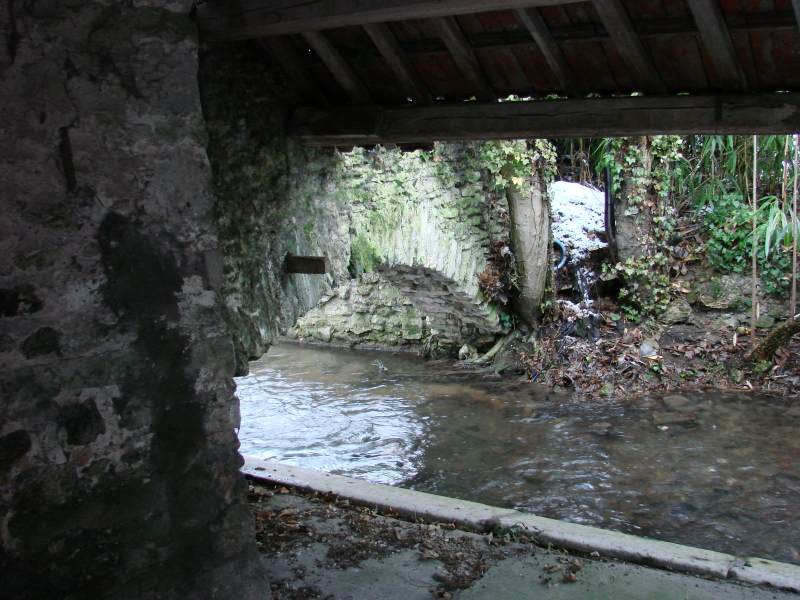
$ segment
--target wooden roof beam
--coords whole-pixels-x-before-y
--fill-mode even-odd
[[[579,96],[580,92],[578,83],[571,68],[542,16],[537,8],[516,9],[515,13],[517,18],[529,31],[544,55],[551,69],[558,79],[563,89],[571,96]]]
[[[497,95],[481,65],[454,17],[432,18],[433,23],[461,72],[470,84],[476,98],[484,102],[497,102]]]
[[[501,139],[617,137],[666,134],[790,134],[800,130],[800,93],[774,93],[766,94],[650,96],[487,103],[466,103],[385,109],[378,107],[307,108],[296,112],[294,133],[302,142],[314,146],[370,145],[388,143],[410,143]]]
[[[199,28],[207,40],[249,39],[269,36],[290,34],[363,24],[439,17],[518,8],[523,7],[567,4],[576,0],[369,0],[267,0],[210,0],[197,5],[196,20]]]
[[[747,80],[737,56],[721,8],[716,0],[687,0],[705,48],[713,67],[726,89],[741,91],[747,89]]]
[[[748,14],[746,20],[740,16],[729,16],[725,19],[729,33],[736,33],[797,31],[798,25],[793,12],[789,11],[774,13]],[[668,40],[672,36],[700,36],[692,16],[685,19],[681,18],[666,19],[661,21],[647,21],[637,23],[637,30],[640,39]],[[531,34],[527,29],[511,31],[505,31],[501,34],[491,32],[467,34],[469,45],[475,50],[510,49],[531,46]],[[561,48],[566,44],[593,42],[607,43],[612,39],[602,25],[584,24],[564,26],[550,29],[552,35]],[[429,38],[402,42],[402,48],[410,57],[434,54],[448,51],[439,38]]]
[[[289,40],[285,37],[277,36],[259,40],[260,44],[270,51],[295,83],[300,93],[306,102],[317,105],[328,106],[329,102],[308,71]]]
[[[354,103],[363,104],[372,104],[370,93],[356,74],[324,34],[319,32],[307,32],[302,35],[332,73]]]
[[[620,0],[593,0],[594,6],[637,85],[641,86],[644,92],[665,94],[667,90],[647,50],[638,36],[632,22]]]
[[[400,45],[397,39],[389,27],[384,23],[364,24],[363,27],[378,49],[412,101],[423,104],[433,104],[433,98],[415,67]]]

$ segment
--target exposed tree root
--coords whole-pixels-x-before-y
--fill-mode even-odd
[[[788,343],[795,334],[800,333],[800,315],[796,315],[794,319],[789,320],[777,327],[772,331],[762,340],[755,345],[748,353],[746,359],[754,362],[758,362],[766,360],[771,360],[776,351],[782,346]]]

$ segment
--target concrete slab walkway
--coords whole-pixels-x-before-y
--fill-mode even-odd
[[[294,543],[290,552],[280,549],[266,562],[272,578],[285,588],[273,589],[274,598],[374,599],[401,600],[456,598],[460,600],[496,599],[611,599],[674,600],[800,598],[800,566],[759,559],[739,557],[567,523],[470,502],[386,486],[246,457],[244,473],[272,484],[333,495],[370,510],[358,519],[375,520],[373,533],[354,533],[345,526],[359,523],[336,515],[336,508],[323,519],[307,511],[308,543]],[[303,515],[313,501],[297,497],[269,498],[269,514]],[[479,532],[512,532],[512,543],[493,544],[491,536],[397,521],[390,517],[401,516],[420,522],[455,524]],[[343,548],[335,539],[352,541],[352,548],[389,546],[360,560],[332,560]],[[480,573],[459,581],[462,566],[453,557],[459,556]],[[390,546],[394,534],[400,539],[412,536],[421,543]],[[513,543],[515,534],[531,536],[539,546]],[[377,531],[393,533],[372,544],[365,538]],[[297,595],[305,588],[307,595]]]

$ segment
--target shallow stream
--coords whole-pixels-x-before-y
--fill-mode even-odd
[[[556,395],[541,386],[454,371],[451,362],[426,362],[409,355],[354,351],[281,343],[251,365],[251,375],[237,380],[243,420],[239,434],[244,454],[338,474],[515,509],[540,515],[740,555],[752,555],[800,564],[800,415],[797,405],[773,396],[712,392],[646,397],[621,405],[572,402],[568,394]]]

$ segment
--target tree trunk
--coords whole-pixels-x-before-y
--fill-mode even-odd
[[[658,201],[650,183],[653,166],[653,159],[650,147],[650,141],[647,136],[625,139],[616,158],[623,166],[620,189],[615,198],[616,236],[616,248],[618,260],[623,264],[629,259],[635,259],[647,256],[653,239],[653,217],[657,216]],[[627,161],[631,158],[636,159],[632,164]]]
[[[668,219],[672,217],[672,209],[669,202],[671,181],[670,173],[672,161],[678,159],[681,141],[677,136],[642,136],[611,142],[616,149],[614,159],[619,171],[614,213],[616,224],[616,270],[624,284],[620,296],[636,315],[655,315],[665,309],[669,301],[669,255],[670,231]]]
[[[800,315],[796,315],[794,319],[790,319],[770,332],[766,337],[755,345],[748,353],[746,357],[749,361],[758,362],[771,359],[776,351],[782,346],[786,344],[795,334],[800,333],[800,320],[796,319]]]
[[[507,194],[511,219],[512,248],[515,254],[518,273],[521,280],[520,295],[514,299],[515,310],[522,319],[530,323],[536,321],[541,315],[541,305],[551,270],[552,230],[549,199],[547,196],[543,179],[541,165],[538,165],[524,187],[513,185],[509,188]]]

